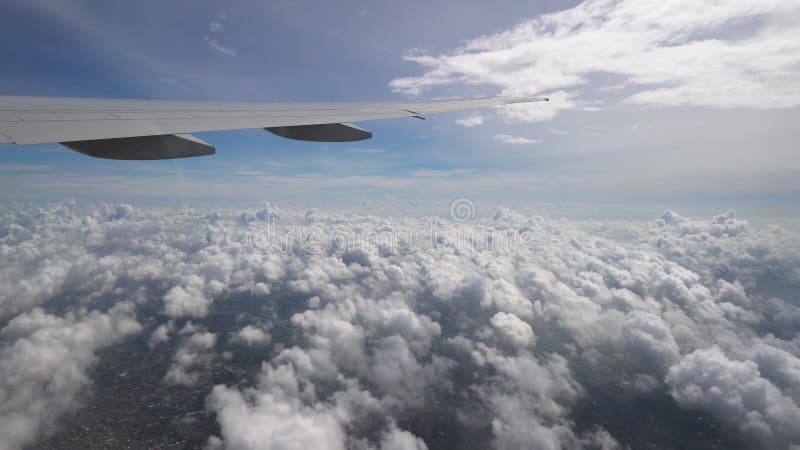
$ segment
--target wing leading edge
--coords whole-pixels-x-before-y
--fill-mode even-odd
[[[189,134],[196,132],[257,128],[263,128],[282,137],[300,140],[340,142],[370,138],[372,134],[348,122],[407,117],[423,118],[426,114],[460,111],[512,104],[548,100],[544,98],[521,98],[499,97],[459,100],[361,103],[212,103],[164,101],[0,96],[0,143],[10,142],[20,145],[47,143],[61,143],[72,149],[95,157],[119,159],[165,159],[214,154],[214,148]]]

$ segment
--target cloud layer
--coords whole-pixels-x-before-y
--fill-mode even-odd
[[[420,423],[452,430],[452,437],[499,448],[613,448],[631,441],[624,431],[598,421],[579,424],[575,415],[599,388],[631,397],[661,395],[688,410],[702,410],[722,425],[725,435],[756,447],[785,448],[800,444],[794,425],[800,418],[800,311],[795,293],[800,282],[800,244],[795,234],[778,227],[755,228],[731,211],[708,219],[687,219],[669,210],[652,222],[573,222],[520,214],[501,207],[492,219],[455,222],[449,219],[363,215],[352,212],[283,208],[143,209],[125,205],[82,206],[68,201],[47,206],[6,210],[0,216],[0,306],[3,322],[0,356],[0,422],[7,448],[19,448],[48,434],[61,416],[79,406],[97,350],[139,333],[153,352],[172,352],[162,384],[207,388],[207,406],[217,417],[220,433],[207,444],[237,449],[310,447],[343,448],[424,448],[445,444]],[[273,305],[290,297],[284,317],[236,315],[236,326],[223,332],[212,319],[231,297]],[[209,366],[255,350],[264,360],[255,378],[209,386]],[[262,239],[272,220],[280,227],[277,242]]]

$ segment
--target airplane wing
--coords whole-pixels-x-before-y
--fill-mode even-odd
[[[339,142],[369,139],[373,134],[349,122],[406,117],[424,118],[427,114],[459,111],[536,101],[548,101],[548,98],[522,98],[500,97],[454,100],[359,103],[214,103],[177,101],[0,96],[0,143],[23,145],[46,143],[60,143],[71,149],[94,157],[131,160],[168,159],[215,154],[215,148],[190,134],[197,132],[257,128],[262,128],[282,137],[310,141]]]

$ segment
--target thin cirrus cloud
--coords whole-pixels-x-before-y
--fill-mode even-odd
[[[438,178],[455,176],[469,174],[474,172],[474,169],[467,169],[463,168],[459,169],[434,169],[422,168],[414,170],[410,173],[411,177],[418,178]]]
[[[494,139],[498,141],[506,144],[517,145],[530,145],[537,144],[541,142],[541,140],[505,134],[498,134],[494,136]]]
[[[222,21],[225,17],[221,14],[220,20],[212,20],[209,24],[209,30],[212,36],[207,35],[205,38],[210,48],[218,52],[228,56],[236,56],[236,50],[232,47],[223,45],[217,37],[213,37],[213,35],[219,36],[224,30],[224,24]]]
[[[218,52],[228,56],[236,56],[236,50],[231,47],[225,46],[216,39],[207,36],[206,40],[210,48]]]
[[[384,149],[376,148],[350,148],[346,151],[356,153],[365,153],[369,154],[384,153],[385,151]]]
[[[390,87],[396,92],[418,95],[435,87],[457,83],[495,86],[505,95],[536,95],[557,93],[570,101],[562,109],[583,108],[592,93],[609,92],[608,86],[592,80],[593,76],[610,74],[621,79],[610,83],[626,103],[651,106],[687,105],[720,108],[790,108],[800,104],[800,28],[795,25],[800,17],[800,4],[790,0],[709,2],[675,1],[671,2],[591,0],[572,8],[528,20],[507,31],[467,41],[462,47],[438,55],[413,51],[404,58],[425,67],[424,74],[392,80]],[[549,120],[558,112],[541,113],[542,108],[535,105],[518,105],[504,113],[508,118],[531,122]]]

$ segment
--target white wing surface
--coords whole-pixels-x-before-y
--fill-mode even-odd
[[[519,98],[499,97],[458,100],[358,103],[220,103],[141,100],[0,96],[0,143],[9,142],[21,145],[48,143],[61,143],[72,149],[92,156],[116,159],[163,159],[214,154],[214,148],[189,134],[197,132],[257,128],[264,128],[280,136],[295,139],[317,141],[349,141],[369,138],[372,134],[348,122],[405,117],[423,118],[427,114],[459,111],[535,101],[547,101],[547,98]]]

